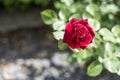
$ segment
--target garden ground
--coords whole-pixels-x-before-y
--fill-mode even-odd
[[[104,74],[104,71],[100,76],[96,77],[91,77],[87,76],[84,69],[80,67],[77,63],[73,64],[69,64],[66,60],[67,57],[70,51],[68,50],[64,51],[60,51],[57,46],[57,41],[53,39],[53,37],[51,33],[52,30],[48,27],[40,27],[38,28],[32,28],[20,29],[6,33],[1,34],[0,37],[0,80],[9,80],[7,79],[16,80],[120,80],[120,77],[115,74]]]

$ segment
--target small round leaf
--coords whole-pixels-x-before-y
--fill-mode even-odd
[[[93,77],[97,76],[102,72],[103,68],[102,64],[97,61],[93,61],[95,62],[92,62],[89,66],[87,70],[87,74],[90,76],[94,76]]]

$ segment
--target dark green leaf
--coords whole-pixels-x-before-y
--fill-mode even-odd
[[[6,5],[4,6],[8,8],[14,4],[14,0],[2,0],[4,5]]]
[[[26,4],[30,4],[32,0],[19,0],[21,3]]]
[[[50,0],[34,0],[34,1],[36,5],[40,5],[44,6],[48,5],[49,1]]]

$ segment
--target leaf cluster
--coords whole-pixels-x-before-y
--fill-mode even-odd
[[[105,69],[112,73],[116,73],[116,74],[120,75],[120,16],[118,16],[118,15],[120,11],[120,1],[118,0],[56,0],[54,3],[55,10],[50,10],[50,9],[42,11],[41,13],[41,17],[44,22],[49,25],[52,25],[54,38],[58,40],[58,45],[61,50],[66,49],[68,46],[60,41],[64,38],[63,37],[65,26],[65,24],[72,18],[87,18],[89,22],[89,23],[96,33],[96,35],[93,41],[85,50],[77,49],[73,50],[73,53],[68,56],[68,61],[72,63],[74,62],[78,62],[81,65],[83,65],[90,61],[91,61],[89,66],[88,64],[87,74],[90,76],[97,76]],[[90,60],[93,59],[92,61]]]

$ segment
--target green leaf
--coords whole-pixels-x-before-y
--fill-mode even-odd
[[[68,47],[68,45],[62,42],[64,41],[60,40],[58,42],[58,48],[62,50],[69,48]]]
[[[85,9],[83,8],[85,8],[84,5],[84,4],[76,2],[70,6],[68,7],[70,8],[68,8],[70,12],[74,14],[74,13],[78,13],[79,14],[83,12],[84,12]]]
[[[73,2],[75,0],[60,0],[68,6],[70,6]]]
[[[95,12],[99,11],[99,7],[95,4],[91,4],[86,7],[86,11],[87,11],[92,15],[94,16]]]
[[[116,57],[120,58],[120,51],[119,46],[114,53],[114,54]],[[119,60],[120,60],[120,59],[119,59]]]
[[[52,26],[54,30],[64,30],[65,28],[65,22],[61,20],[56,20],[53,24]]]
[[[114,52],[115,52],[115,45],[114,45],[111,43],[107,42],[106,44],[105,42],[105,56],[108,57],[112,57]]]
[[[103,38],[105,41],[109,41],[115,43],[116,43],[116,39],[112,33],[106,28],[102,28],[101,30],[100,28],[99,34],[103,36]]]
[[[57,19],[57,15],[55,11],[48,9],[49,10],[45,10],[41,12],[41,17],[45,24],[53,24]]]
[[[120,64],[119,66],[119,70],[118,68],[117,75],[119,75],[120,77]]]
[[[74,56],[75,53],[70,54],[67,58],[67,61],[71,63],[73,63],[77,61],[75,57]]]
[[[98,48],[99,45],[102,41],[102,39],[98,33],[97,32],[95,33],[96,35],[93,41],[90,45],[91,45],[96,48]]]
[[[91,14],[87,12],[84,11],[82,15],[82,17],[87,19],[92,18]]]
[[[105,52],[105,48],[103,44],[100,44],[97,48],[95,52],[95,54],[96,54],[101,57],[104,57]]]
[[[88,67],[87,72],[87,73],[89,76],[93,76],[93,77],[97,76],[102,72],[103,68],[102,64],[97,61],[92,62]]]
[[[120,25],[115,25],[114,27],[113,25],[112,32],[115,36],[120,38]]]
[[[100,20],[102,16],[100,12],[95,12],[93,16],[95,18],[93,19]]]
[[[70,12],[66,9],[61,9],[58,14],[60,19],[66,21],[68,20],[70,16]]]
[[[120,77],[120,68],[119,71],[118,70],[117,75],[119,75]]]
[[[79,50],[79,52],[77,56],[82,59],[86,60],[90,58],[90,56],[91,58],[93,54],[87,49],[85,50]]]
[[[63,3],[58,1],[55,1],[54,4],[55,8],[58,9],[65,9],[66,7],[67,6]]]
[[[117,38],[117,41],[120,45],[120,38]]]
[[[92,28],[96,31],[100,29],[100,25],[99,21],[98,21],[94,19],[89,19],[88,21],[91,27],[94,27]]]
[[[117,58],[113,56],[114,57],[108,58],[103,59],[103,63],[106,69],[111,72],[113,73],[117,73],[120,66],[120,62]]]
[[[71,18],[76,18],[76,19],[80,18],[80,14],[76,13],[77,14],[72,14],[74,15],[70,16],[69,20],[73,19]]]
[[[57,32],[53,32],[54,38],[58,40],[63,39],[64,33],[64,31],[55,31]]]
[[[105,14],[110,13],[114,14],[119,10],[118,6],[112,3],[112,4],[101,5],[100,8],[102,13]]]

